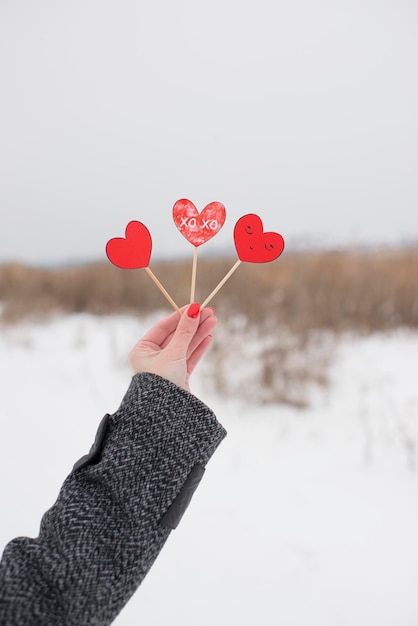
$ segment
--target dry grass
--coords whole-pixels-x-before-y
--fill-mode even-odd
[[[364,332],[392,329],[399,326],[418,327],[418,252],[413,249],[387,252],[363,253],[331,252],[296,254],[286,254],[276,262],[266,265],[242,264],[211,303],[218,309],[226,313],[241,313],[253,324],[261,325],[263,331],[272,323],[274,327],[278,322],[297,333],[303,333],[313,329],[329,329],[334,331],[353,330]],[[34,314],[38,315],[55,311],[76,312],[86,311],[94,314],[125,313],[141,314],[166,306],[167,302],[143,270],[123,271],[104,262],[84,266],[60,269],[39,269],[16,264],[0,266],[0,301],[3,306],[2,320],[12,322]],[[189,299],[191,262],[178,260],[153,264],[152,269],[174,298],[180,305]],[[232,266],[236,259],[206,259],[199,260],[197,284],[197,298],[203,300]]]
[[[225,341],[216,343],[212,352],[213,380],[218,391],[228,390],[242,395],[244,387],[250,397],[266,402],[284,402],[303,407],[307,402],[309,385],[326,385],[328,364],[332,354],[332,341],[319,341],[318,336],[334,336],[342,332],[367,333],[405,327],[418,328],[418,250],[405,249],[391,251],[349,253],[345,251],[285,254],[278,261],[266,265],[242,264],[211,303],[215,306],[223,331],[228,333],[229,354],[224,350]],[[119,313],[139,315],[169,306],[165,299],[143,270],[123,271],[104,262],[77,267],[46,270],[15,264],[0,266],[0,297],[3,323],[14,323],[27,317],[59,312],[89,312],[97,315]],[[179,305],[188,301],[190,285],[191,260],[152,263],[152,269]],[[209,259],[200,258],[198,268],[196,299],[203,301],[234,263],[235,259]],[[231,373],[230,356],[239,353],[243,362],[254,364],[247,377],[243,368],[234,382]]]

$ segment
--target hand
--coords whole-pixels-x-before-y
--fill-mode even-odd
[[[183,307],[181,317],[176,312],[157,323],[146,334],[133,348],[129,355],[129,361],[135,373],[148,372],[159,375],[190,392],[189,379],[196,366],[211,344],[211,334],[217,323],[213,308],[200,309],[200,305],[195,303]]]

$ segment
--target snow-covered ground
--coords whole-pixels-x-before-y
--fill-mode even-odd
[[[207,364],[195,379],[193,391],[213,408],[229,434],[212,459],[203,480],[179,528],[175,530],[140,589],[115,622],[119,626],[139,624],[155,625],[202,626],[414,626],[418,625],[418,334],[406,331],[358,339],[346,337],[338,344],[330,374],[331,386],[312,395],[312,406],[304,411],[281,406],[262,407],[214,397],[204,381],[211,374]],[[152,322],[121,317],[103,318],[81,315],[57,318],[43,323],[30,323],[0,328],[0,361],[2,410],[0,446],[0,551],[11,537],[22,535],[37,536],[41,515],[54,501],[61,484],[75,461],[89,449],[103,413],[115,411],[131,378],[125,355]]]

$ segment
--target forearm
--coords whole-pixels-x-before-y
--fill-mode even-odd
[[[38,539],[18,538],[6,547],[0,569],[0,623],[18,625],[109,625],[142,581],[182,513],[193,486],[182,490],[185,482],[196,484],[201,474],[200,467],[205,465],[226,433],[209,409],[195,397],[162,378],[149,374],[141,374],[134,377],[121,406],[102,428],[101,436],[91,456],[84,459],[65,481],[56,503],[43,517]]]

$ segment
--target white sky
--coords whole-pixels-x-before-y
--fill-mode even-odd
[[[261,215],[266,229],[281,232],[289,245],[302,241],[329,244],[388,243],[418,239],[418,4],[412,0],[236,0],[71,0],[0,0],[0,261],[15,260],[40,263],[103,258],[107,239],[123,235],[128,220],[143,220],[153,236],[153,257],[192,254],[192,246],[176,231],[170,209],[178,198],[190,198],[200,210],[213,199],[225,203],[228,219],[222,231],[201,249],[207,252],[234,251],[232,232],[237,219],[250,211]]]

